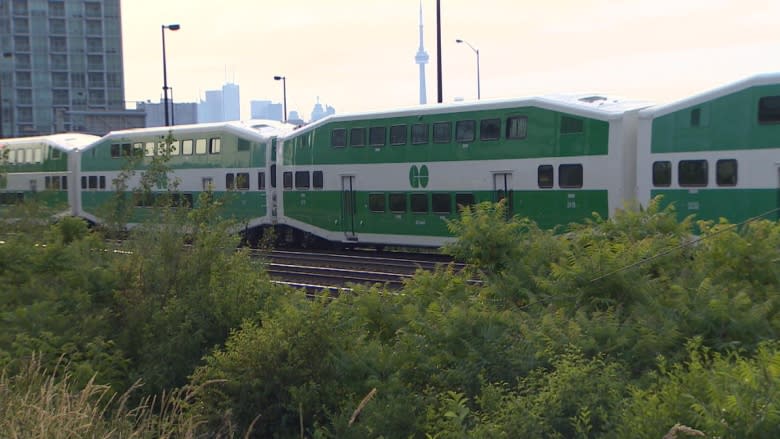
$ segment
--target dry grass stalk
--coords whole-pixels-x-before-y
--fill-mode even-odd
[[[145,398],[134,407],[129,407],[128,402],[132,394],[142,385],[138,382],[122,395],[118,395],[107,386],[96,384],[94,377],[81,388],[75,386],[66,368],[58,364],[52,372],[41,367],[40,356],[33,356],[25,369],[11,377],[5,369],[0,374],[0,430],[6,438],[35,438],[58,439],[91,437],[96,438],[120,437],[155,438],[197,438],[205,420],[188,412],[189,407],[198,391],[204,386],[186,387],[162,394],[159,398],[155,396]]]
[[[667,433],[662,439],[677,439],[677,433],[681,433],[687,436],[705,437],[704,433],[700,431],[684,425],[677,423]]]
[[[347,425],[350,426],[355,422],[365,406],[375,395],[377,393],[377,389],[373,388],[363,399],[353,413]]]

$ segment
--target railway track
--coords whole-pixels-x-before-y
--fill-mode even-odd
[[[358,284],[369,285],[379,284],[388,289],[396,290],[401,288],[405,279],[409,278],[418,270],[433,270],[437,267],[453,263],[452,259],[438,254],[379,253],[371,252],[350,252],[346,253],[275,250],[271,251],[255,251],[253,255],[267,259],[267,270],[271,277],[277,282],[312,291],[328,290],[337,293],[349,289],[350,285]],[[466,265],[455,263],[456,269],[461,269]]]

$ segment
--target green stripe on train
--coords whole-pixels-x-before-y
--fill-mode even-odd
[[[213,192],[213,196],[222,202],[219,213],[223,217],[242,221],[267,215],[267,198],[265,192],[257,192],[231,191],[229,192]],[[82,191],[82,211],[99,217],[105,208],[111,204],[115,198],[115,192],[105,191]],[[148,217],[150,209],[145,207],[136,207],[131,218],[131,222],[138,222]],[[195,206],[198,207],[199,192],[185,192],[192,195]],[[133,195],[129,192],[125,200],[133,200]]]
[[[697,189],[653,190],[650,195],[654,196],[663,195],[662,206],[673,204],[680,220],[690,215],[694,215],[696,220],[709,220],[718,221],[723,216],[732,223],[738,223],[757,216],[771,220],[777,220],[780,216],[777,211],[779,204],[780,190],[774,188],[770,189]]]
[[[512,214],[533,219],[541,228],[549,229],[575,222],[580,222],[596,213],[604,217],[608,216],[608,194],[606,190],[590,190],[556,191],[514,191],[512,198]],[[356,234],[366,233],[429,236],[450,236],[444,219],[455,219],[459,216],[455,213],[445,214],[405,212],[401,213],[368,211],[368,200],[370,192],[355,191],[356,211],[352,223]],[[346,223],[342,209],[342,191],[287,191],[283,193],[284,211],[286,217],[332,232],[340,232],[353,227]],[[494,191],[474,192],[475,202],[495,201]],[[426,193],[444,193],[439,191]]]
[[[758,123],[758,102],[761,97],[780,95],[780,84],[758,86],[682,109],[657,118],[653,121],[652,132],[652,153],[677,152],[691,152],[777,148],[780,137],[780,123]]]
[[[419,162],[474,160],[492,160],[545,157],[563,157],[587,155],[605,155],[608,151],[609,122],[586,118],[569,116],[559,112],[531,107],[512,108],[400,117],[389,117],[366,120],[332,122],[295,136],[285,141],[283,165],[305,165]],[[454,140],[455,122],[461,120],[476,120],[476,139],[466,144],[453,142],[441,143],[411,144],[411,136],[404,146],[393,146],[386,142],[385,146],[371,146],[335,148],[331,146],[331,131],[335,128],[368,128],[372,126],[385,126],[388,133],[392,125],[406,124],[408,132],[411,125],[418,123],[452,122]],[[522,139],[506,140],[506,118],[510,116],[527,116],[527,136]],[[499,118],[501,122],[501,139],[493,141],[479,141],[479,120]],[[570,133],[561,133],[560,124],[563,116],[582,120],[582,132]]]

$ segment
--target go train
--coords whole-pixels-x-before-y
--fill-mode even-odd
[[[170,138],[170,170],[179,183],[176,197],[191,207],[205,190],[225,199],[223,214],[243,222],[249,239],[256,239],[263,230],[273,227],[286,242],[358,245],[439,246],[453,240],[444,220],[457,218],[459,206],[505,199],[510,214],[529,217],[545,228],[581,221],[597,213],[606,218],[625,206],[646,205],[654,196],[663,195],[663,204],[674,203],[681,218],[692,214],[701,219],[740,221],[759,215],[777,220],[780,203],[780,73],[758,75],[663,106],[592,95],[564,95],[432,105],[397,110],[332,116],[299,128],[272,121],[232,122],[114,131],[101,138],[77,134],[1,140],[4,173],[0,185],[0,204],[11,204],[34,198],[67,206],[67,212],[98,224],[104,220],[100,211],[116,191],[113,183],[128,164],[127,156],[141,157],[126,191],[138,186],[141,174]],[[154,200],[135,194],[133,222],[141,219]]]

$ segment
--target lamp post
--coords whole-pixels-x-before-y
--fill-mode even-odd
[[[284,76],[274,76],[274,80],[281,80],[283,85],[283,111],[284,113],[283,118],[283,122],[287,123],[287,114],[286,93],[286,77]]]
[[[168,29],[174,31],[180,29],[180,24],[171,24],[169,25],[161,25],[162,44],[163,74],[164,107],[165,121],[165,126],[169,126],[169,104],[168,95],[167,74],[166,60],[165,41],[165,30]]]
[[[4,111],[4,106],[2,98],[2,69],[0,69],[0,138],[4,138],[3,125]],[[0,60],[10,58],[12,57],[12,53],[8,52],[3,52]]]
[[[480,59],[479,50],[473,47],[471,44],[464,40],[460,39],[456,39],[456,43],[463,43],[467,45],[475,52],[476,56],[477,79],[477,98],[479,101],[481,97],[480,86]]]

